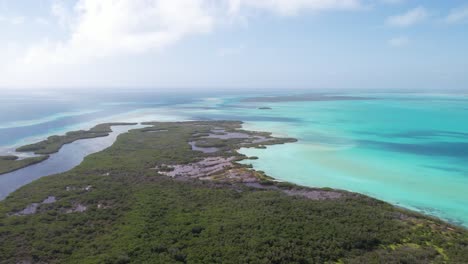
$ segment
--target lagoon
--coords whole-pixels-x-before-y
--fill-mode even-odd
[[[86,156],[100,151],[112,145],[119,134],[126,132],[130,129],[141,127],[142,126],[112,126],[113,131],[108,136],[88,139],[82,139],[65,145],[56,153],[50,155],[49,159],[37,164],[32,165],[12,172],[0,175],[0,200],[4,199],[9,194],[19,188],[35,180],[45,176],[56,174],[70,170],[81,163]]]
[[[45,136],[83,128],[88,128],[98,123],[113,122],[170,121],[195,120],[240,120],[245,122],[244,127],[250,130],[269,131],[277,135],[298,138],[298,143],[271,146],[266,149],[241,149],[242,153],[260,158],[244,161],[280,180],[315,187],[332,187],[361,193],[447,220],[458,225],[468,226],[468,127],[468,97],[458,94],[359,93],[353,92],[328,94],[324,93],[303,96],[299,93],[257,94],[234,93],[228,94],[161,96],[148,92],[139,95],[97,96],[91,101],[81,99],[82,104],[71,107],[63,102],[53,103],[49,100],[37,101],[27,108],[40,109],[41,102],[47,102],[48,106],[42,115],[25,116],[26,110],[14,120],[8,115],[8,128],[0,129],[1,141],[0,148],[7,150],[14,146],[31,143]],[[62,156],[76,165],[82,160],[71,151],[69,156]],[[25,168],[31,172],[40,170],[44,163]],[[73,143],[62,148],[65,150],[76,147]],[[28,128],[22,120],[33,120]],[[16,122],[22,126],[11,127]],[[5,175],[0,175],[1,182]],[[18,179],[18,187],[22,184]]]

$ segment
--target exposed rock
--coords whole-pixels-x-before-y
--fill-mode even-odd
[[[70,209],[66,210],[65,214],[66,213],[73,213],[77,212],[81,213],[86,211],[87,210],[87,206],[86,206],[82,204],[76,204]]]
[[[263,143],[266,142],[274,140],[274,138],[269,138],[261,136],[257,136],[250,142],[253,144]]]
[[[243,139],[252,138],[252,136],[248,134],[239,132],[226,132],[224,131],[220,133],[222,134],[216,132],[202,138],[208,138],[225,139]],[[214,132],[213,130],[212,132]]]
[[[26,208],[19,212],[13,214],[13,215],[18,216],[22,216],[36,214],[40,205],[45,204],[51,204],[57,202],[56,197],[52,196],[50,196],[44,200],[40,203],[33,203],[27,206]]]
[[[233,181],[247,183],[255,183],[259,181],[259,180],[255,175],[254,171],[250,170],[235,168],[237,169],[231,169],[225,172],[223,176],[228,180]]]
[[[332,191],[308,188],[304,189],[286,189],[273,185],[263,185],[258,182],[248,182],[244,184],[249,187],[258,189],[275,190],[280,191],[288,195],[293,196],[299,196],[304,197],[308,199],[315,200],[330,200],[342,198],[344,194],[340,192],[336,191]]]
[[[198,162],[184,165],[172,165],[166,166],[173,169],[170,171],[159,171],[159,173],[167,176],[174,177],[180,176],[184,177],[199,178],[207,176],[224,171],[226,168],[230,168],[234,166],[232,162],[236,159],[233,157],[228,158],[218,157],[209,157],[211,158],[206,158]]]
[[[306,199],[316,200],[320,200],[337,199],[342,197],[342,193],[334,191],[317,190],[309,189],[294,189],[290,190],[281,190],[288,195],[295,196],[300,196],[308,198]]]
[[[75,209],[74,211],[77,212],[83,212],[87,210],[87,207],[81,204],[78,204]]]
[[[56,202],[57,201],[55,196],[50,196],[41,203],[43,204],[51,204]]]
[[[196,146],[197,141],[193,141],[188,143],[192,146],[192,150],[204,152],[202,153],[214,153],[219,151],[220,149],[221,148],[213,147],[200,147]]]
[[[66,187],[66,191],[74,191],[78,190],[91,191],[93,187],[94,186],[89,185],[83,188],[79,188],[74,186],[68,186]]]
[[[29,205],[26,208],[19,212],[13,215],[19,216],[30,215],[31,215],[36,213],[38,208],[40,205],[40,203],[33,203]]]
[[[197,138],[196,141],[189,142],[193,150],[198,151],[205,153],[214,153],[222,149],[218,147],[201,147],[196,144],[203,141],[203,139],[218,139],[223,140],[238,139],[242,139],[242,143],[238,143],[243,146],[255,145],[257,144],[269,142],[276,140],[275,138],[267,136],[263,133],[257,132],[259,133],[254,133],[238,132],[234,131],[229,132],[224,129],[213,129],[208,133],[197,133],[193,134],[193,137]],[[256,147],[261,147],[260,145]]]

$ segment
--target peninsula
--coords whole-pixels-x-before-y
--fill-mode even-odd
[[[16,149],[17,152],[31,152],[38,156],[20,159],[19,157],[14,155],[4,156],[0,156],[0,174],[11,172],[43,161],[49,158],[49,155],[59,151],[62,146],[81,139],[85,139],[108,136],[112,131],[111,126],[131,125],[135,125],[138,123],[103,123],[105,124],[100,124],[88,130],[81,130],[68,132],[64,135],[57,135],[51,136],[44,140],[37,143],[22,146]]]
[[[145,123],[148,127],[133,130],[121,135],[110,148],[86,157],[82,164],[68,172],[43,178],[21,188],[0,202],[0,263],[420,263],[462,263],[468,259],[468,231],[436,219],[396,207],[384,202],[359,194],[330,189],[308,188],[278,181],[237,161],[250,158],[236,152],[241,147],[263,148],[269,145],[296,142],[291,138],[277,138],[268,133],[242,130],[242,122],[228,121],[196,121],[190,122],[157,122]],[[54,148],[44,146],[40,152],[45,153]]]

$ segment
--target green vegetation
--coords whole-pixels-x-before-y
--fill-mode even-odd
[[[16,151],[21,152],[33,152],[38,155],[51,154],[59,151],[59,150],[63,145],[71,143],[77,140],[91,138],[108,136],[112,131],[111,126],[126,125],[136,125],[136,123],[107,123],[98,125],[86,131],[84,130],[72,131],[60,136],[56,135],[48,137],[47,139],[40,142],[28,145],[23,146],[16,149]]]
[[[213,138],[206,138],[208,139],[201,140],[196,143],[196,145],[197,147],[206,148],[214,147],[219,148],[227,147],[225,140]]]
[[[0,156],[0,161],[14,161],[20,159],[16,156],[10,155],[6,156]]]
[[[103,124],[100,124],[86,131],[82,130],[76,131],[72,131],[60,136],[56,135],[48,137],[47,139],[33,144],[22,146],[16,149],[17,152],[33,152],[39,156],[22,159],[20,159],[16,156],[0,156],[0,174],[11,172],[40,162],[48,159],[50,154],[58,152],[63,145],[82,139],[108,136],[112,131],[111,126],[128,125],[136,125],[136,123],[107,123]]]
[[[88,156],[81,165],[66,173],[42,178],[18,190],[0,203],[0,263],[30,262],[35,263],[464,263],[468,258],[468,232],[463,229],[414,213],[362,195],[332,190],[301,188],[307,190],[331,191],[341,194],[340,198],[319,200],[286,194],[284,190],[300,188],[294,184],[272,182],[268,176],[257,171],[262,188],[255,188],[241,182],[172,178],[161,175],[155,167],[171,170],[168,166],[196,162],[204,158],[217,156],[247,158],[234,151],[242,143],[237,139],[222,140],[228,148],[218,153],[204,153],[192,150],[188,142],[193,141],[198,133],[209,133],[212,128],[223,127],[228,131],[240,128],[240,122],[184,122],[180,123],[150,123],[158,133],[148,133],[149,128],[134,130],[120,136],[113,146],[101,152]],[[35,214],[24,216],[14,215],[33,203],[40,203],[50,196],[56,197],[56,203],[41,204]],[[72,210],[80,206],[87,208],[83,213]],[[291,139],[276,139],[275,142],[289,142]]]
[[[35,164],[47,159],[48,157],[47,155],[43,155],[45,156],[32,157],[21,159],[20,159],[16,156],[0,156],[0,174],[11,172],[30,165]]]

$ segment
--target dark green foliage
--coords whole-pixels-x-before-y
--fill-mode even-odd
[[[87,157],[81,165],[67,173],[43,178],[18,190],[0,204],[0,263],[16,263],[20,261],[31,261],[35,263],[334,263],[462,263],[468,259],[468,236],[466,231],[420,215],[396,208],[388,204],[362,195],[348,194],[339,199],[317,201],[287,195],[278,190],[266,190],[250,188],[241,184],[174,179],[159,175],[154,168],[168,164],[189,163],[210,155],[193,151],[188,143],[194,133],[203,133],[214,127],[226,126],[235,128],[239,122],[190,122],[186,123],[153,123],[157,129],[167,129],[169,133],[150,133],[137,130],[121,135],[112,147]],[[57,196],[57,203],[41,205],[37,214],[28,216],[9,216],[34,202],[40,202],[51,195]],[[64,213],[77,204],[86,205],[88,209],[82,213]],[[297,186],[285,183],[274,183],[265,179],[271,187],[289,189]],[[235,141],[227,141],[227,146],[235,147]],[[93,186],[90,191],[83,190],[87,186]]]
[[[8,156],[0,156],[0,161],[12,161],[20,159],[16,156],[10,155]]]
[[[91,138],[108,136],[112,131],[110,126],[129,125],[136,125],[136,123],[106,123],[104,124],[99,124],[87,131],[82,130],[69,132],[61,136],[56,135],[48,137],[47,139],[33,144],[22,146],[15,150],[19,152],[33,152],[36,154],[41,156],[20,159],[16,156],[0,156],[0,174],[11,172],[45,160],[49,158],[49,154],[51,154],[59,151],[62,146],[66,144],[71,143],[77,140]]]
[[[11,172],[30,165],[35,164],[47,159],[49,156],[45,155],[43,156],[33,157],[21,159],[17,159],[19,158],[15,156],[4,156],[0,157],[0,174]]]
[[[110,126],[127,125],[134,125],[137,123],[107,123],[105,124],[100,124],[94,127],[87,131],[82,130],[69,132],[64,135],[60,136],[55,135],[47,138],[47,139],[40,142],[28,145],[23,146],[18,148],[17,151],[22,152],[33,152],[36,154],[51,154],[56,152],[64,145],[75,141],[81,139],[100,137],[109,135],[112,131]]]
[[[297,187],[298,186],[292,183],[286,182],[277,182],[276,185],[277,186],[284,189],[292,189]],[[330,190],[332,190],[331,188]]]

